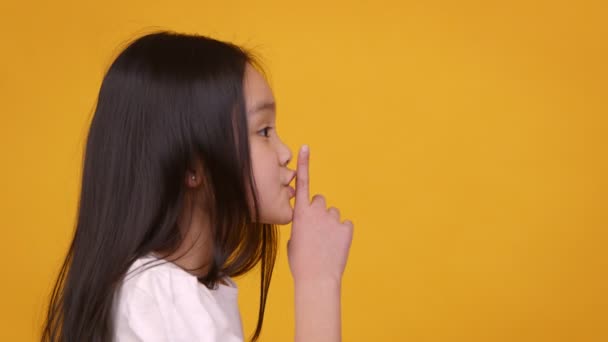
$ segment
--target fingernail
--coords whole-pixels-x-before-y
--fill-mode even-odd
[[[309,152],[309,146],[305,144],[306,145],[303,145],[301,150],[302,150],[303,153],[305,153]]]

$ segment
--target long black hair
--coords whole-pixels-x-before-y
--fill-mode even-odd
[[[260,68],[252,53],[234,44],[195,34],[158,31],[135,39],[116,57],[103,78],[87,138],[84,154],[82,182],[74,236],[52,291],[46,320],[42,334],[42,341],[112,341],[112,306],[114,295],[130,266],[137,259],[153,251],[175,251],[184,239],[177,224],[186,193],[185,176],[196,160],[202,161],[213,235],[213,258],[210,271],[198,281],[212,289],[224,276],[240,276],[261,263],[260,302],[257,326],[251,340],[256,341],[261,333],[265,306],[277,251],[278,230],[275,225],[258,222],[259,210],[250,156],[243,82],[247,62]],[[253,208],[248,199],[248,193],[253,194]]]

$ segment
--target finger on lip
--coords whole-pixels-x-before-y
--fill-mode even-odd
[[[289,179],[288,184],[292,182],[293,182],[296,177],[296,171],[293,171],[291,177]]]

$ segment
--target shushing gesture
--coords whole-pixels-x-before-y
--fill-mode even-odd
[[[339,209],[333,207],[327,208],[325,198],[317,193],[309,202],[309,158],[310,152],[308,146],[304,145],[300,150],[298,156],[296,175],[296,191],[291,235],[288,245],[288,256],[290,268],[295,283],[313,281],[335,281],[340,282],[346,265],[353,235],[353,224],[349,219],[341,222]]]

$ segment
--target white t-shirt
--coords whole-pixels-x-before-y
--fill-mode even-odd
[[[130,268],[116,295],[113,308],[114,329],[114,342],[132,342],[136,341],[155,342],[167,341],[178,342],[212,341],[243,342],[242,324],[238,305],[238,288],[230,277],[223,278],[229,285],[218,284],[218,288],[213,290],[198,282],[196,277],[174,264],[150,254],[135,261]]]

